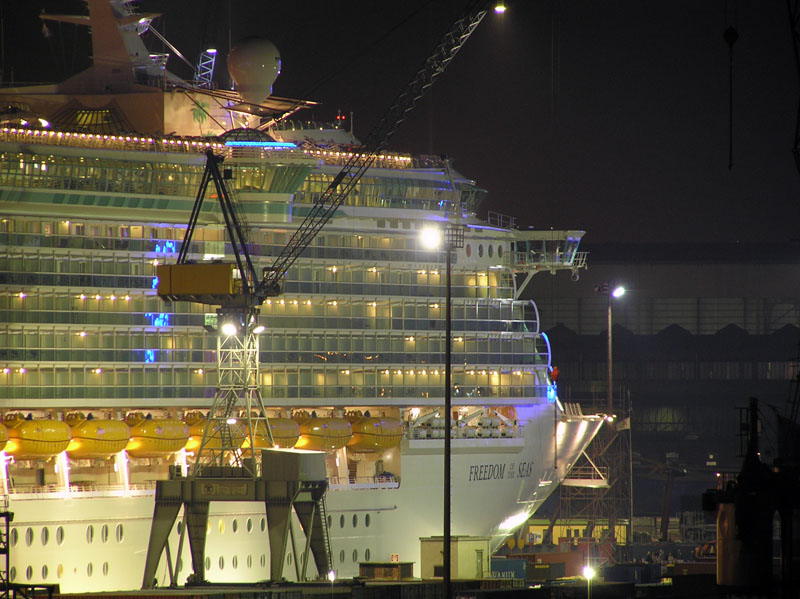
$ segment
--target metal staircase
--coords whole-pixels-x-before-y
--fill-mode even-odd
[[[327,510],[325,500],[325,496],[322,496],[318,502],[318,508],[321,521],[321,530],[324,543],[325,554],[327,557],[328,565],[328,572],[333,571],[333,556],[330,541]]]

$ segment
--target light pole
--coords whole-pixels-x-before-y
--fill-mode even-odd
[[[625,292],[625,288],[621,286],[617,286],[613,290],[609,290],[608,296],[607,319],[607,387],[607,409],[608,415],[613,415],[613,364],[612,341],[612,299],[616,299],[622,297]]]
[[[446,267],[445,334],[444,419],[444,469],[443,476],[444,480],[443,531],[443,576],[444,598],[448,599],[451,595],[451,436],[451,392],[452,386],[451,363],[452,325],[451,310],[452,306],[451,295],[451,275],[452,253],[454,249],[462,248],[464,244],[464,226],[449,223],[445,226],[443,238],[439,229],[427,228],[422,230],[421,239],[424,246],[430,249],[443,248],[446,256]]]

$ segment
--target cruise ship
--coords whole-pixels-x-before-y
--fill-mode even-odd
[[[188,472],[201,444],[219,379],[216,307],[188,301],[165,302],[158,294],[157,268],[176,261],[205,167],[207,150],[223,158],[228,184],[247,227],[250,252],[258,270],[270,267],[315,202],[360,145],[342,125],[301,121],[303,102],[268,97],[254,104],[242,95],[182,82],[165,70],[166,58],[148,53],[141,39],[156,16],[137,13],[129,1],[88,0],[89,16],[47,18],[93,25],[94,67],[58,85],[0,89],[0,375],[1,379],[0,492],[9,518],[0,539],[8,547],[10,582],[59,585],[62,592],[108,591],[185,582],[193,568],[180,521],[174,526],[154,581],[143,581],[157,482]],[[442,535],[444,416],[445,254],[422,247],[419,233],[427,226],[459,225],[464,230],[464,245],[452,253],[452,387],[451,467],[453,536],[486,538],[489,552],[476,552],[474,577],[488,576],[490,552],[515,533],[558,486],[609,415],[588,415],[559,400],[551,372],[550,348],[533,301],[520,299],[533,274],[566,271],[576,276],[586,261],[578,250],[583,231],[518,230],[510,219],[493,214],[484,222],[474,214],[487,193],[440,157],[382,151],[331,219],[286,273],[281,292],[260,305],[257,384],[271,426],[270,445],[323,455],[327,485],[324,504],[331,568],[338,578],[357,577],[362,562],[409,562],[420,577],[420,539]],[[212,583],[311,578],[328,575],[306,559],[304,530],[294,515],[286,555],[270,556],[269,526],[262,502],[211,503],[202,576]],[[188,254],[194,263],[231,261],[231,245],[222,216],[210,204],[200,215]]]

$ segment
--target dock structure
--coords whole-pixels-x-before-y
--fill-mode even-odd
[[[154,589],[158,566],[162,555],[166,554],[170,585],[176,586],[183,541],[188,531],[194,581],[205,581],[205,544],[210,502],[216,501],[263,502],[266,510],[271,558],[271,579],[279,580],[283,579],[283,560],[291,532],[291,513],[296,513],[307,540],[300,560],[296,554],[294,562],[302,564],[299,580],[305,580],[309,554],[313,556],[318,573],[328,572],[331,568],[330,545],[325,515],[324,496],[327,486],[323,453],[299,450],[264,449],[262,453],[262,475],[253,477],[248,469],[231,467],[213,467],[204,469],[199,475],[188,478],[174,475],[171,479],[157,482],[155,505],[142,585],[143,589]],[[183,506],[183,523],[174,562],[168,536]],[[292,536],[292,550],[296,551]]]

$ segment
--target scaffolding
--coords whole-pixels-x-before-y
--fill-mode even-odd
[[[632,496],[632,462],[630,421],[631,405],[629,394],[625,391],[612,401],[612,413],[607,415],[606,421],[573,469],[603,473],[606,484],[563,484],[559,486],[558,503],[551,517],[549,526],[545,534],[545,542],[553,543],[552,532],[557,520],[578,519],[588,521],[583,536],[600,538],[600,544],[608,547],[608,551],[601,552],[617,561],[629,560],[632,541],[633,503]],[[584,411],[603,411],[606,403],[603,398],[601,405],[584,404]],[[622,527],[625,532],[624,539],[618,538],[617,531]],[[599,536],[595,532],[595,526],[606,526]]]

